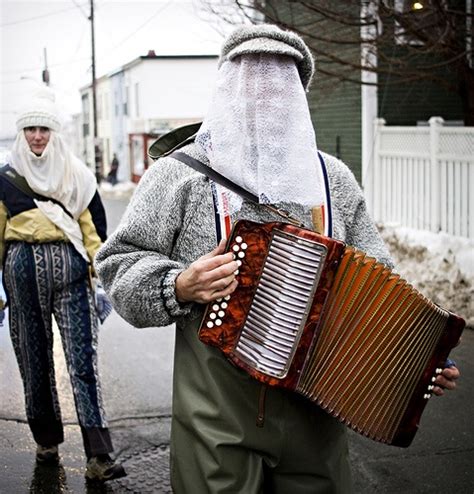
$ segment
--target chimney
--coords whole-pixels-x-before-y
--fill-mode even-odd
[[[147,56],[148,57],[156,57],[156,54],[154,50],[152,49],[148,51]]]

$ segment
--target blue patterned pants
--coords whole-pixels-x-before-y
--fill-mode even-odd
[[[78,420],[81,428],[87,457],[112,452],[112,446],[103,408],[97,366],[97,334],[98,324],[88,277],[88,265],[71,244],[64,242],[33,244],[22,242],[13,242],[8,245],[4,266],[4,281],[8,299],[11,337],[24,387],[27,418],[36,443],[47,446],[63,442],[63,429],[54,372],[52,314],[58,325],[72,386]]]

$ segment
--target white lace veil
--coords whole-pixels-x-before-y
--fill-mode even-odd
[[[304,89],[294,59],[289,56],[259,53],[243,55],[223,63],[219,70],[216,85],[208,113],[196,138],[196,143],[202,147],[208,156],[212,168],[259,197],[259,203],[298,203],[304,206],[313,207],[324,203],[324,184],[318,160],[315,136]],[[229,193],[231,214],[240,208],[242,200]]]

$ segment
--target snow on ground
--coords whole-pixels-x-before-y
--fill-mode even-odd
[[[108,181],[103,180],[100,185],[99,190],[102,197],[110,199],[116,199],[129,198],[132,194],[135,188],[136,188],[136,184],[132,182],[119,182],[115,185],[111,185]]]
[[[474,241],[465,238],[452,236],[445,233],[434,233],[385,224],[379,225],[379,229],[395,261],[397,272],[423,294],[439,305],[456,313],[465,319],[469,328],[474,329]]]

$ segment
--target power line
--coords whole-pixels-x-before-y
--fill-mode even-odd
[[[84,11],[82,10],[82,6],[75,1],[77,0],[71,0],[78,9],[79,9],[86,19],[89,19],[89,15]]]
[[[142,24],[138,27],[131,33],[110,49],[114,50],[123,44],[136,34],[139,31],[153,20],[157,15],[165,10],[172,2],[172,0],[169,0],[164,6],[160,6],[160,8],[154,13]]]
[[[43,67],[39,65],[33,68],[16,69],[4,71],[0,71],[0,75],[11,74],[26,72],[31,72],[39,70]],[[78,63],[86,60],[90,60],[90,58],[88,57],[83,57],[76,59],[58,63],[50,64],[49,67],[56,67],[68,65]]]
[[[0,27],[5,27],[19,24],[43,18],[48,17],[59,14],[63,12],[69,11],[80,6],[75,4],[77,6],[73,7],[69,7],[65,9],[60,10],[37,16],[17,21],[14,21],[0,24]]]

